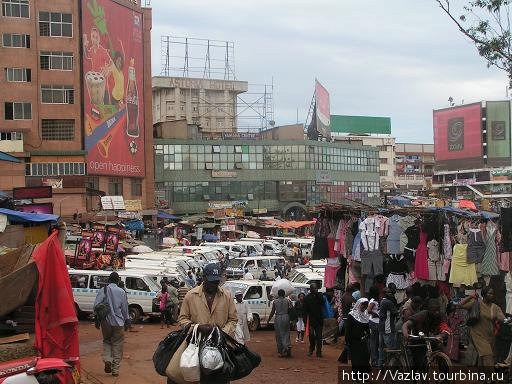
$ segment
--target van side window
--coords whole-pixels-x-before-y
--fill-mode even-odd
[[[131,290],[144,291],[149,292],[150,290],[147,284],[140,278],[131,277],[127,277],[126,280],[126,288]]]
[[[254,260],[248,260],[245,266],[245,268],[254,268],[255,264],[254,265]]]
[[[251,286],[247,291],[245,295],[244,299],[258,299],[262,298],[262,287],[260,286]]]
[[[88,284],[88,280],[89,276],[87,275],[77,274],[74,274],[70,275],[70,280],[72,288],[87,288]]]
[[[94,275],[92,276],[91,277],[90,284],[89,288],[94,289],[100,289],[105,286],[108,285],[108,280],[109,276],[103,275]]]
[[[270,286],[266,286],[266,291],[268,300],[273,300],[273,298],[271,294],[271,291],[272,287]]]
[[[270,268],[269,260],[258,260],[257,263],[259,268],[263,268],[264,269],[269,270]]]

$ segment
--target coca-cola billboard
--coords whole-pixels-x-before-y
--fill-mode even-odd
[[[143,61],[143,15],[136,10],[109,0],[82,0],[82,18],[84,110],[84,126],[85,148],[87,152],[87,174],[139,177],[145,176],[144,138]]]

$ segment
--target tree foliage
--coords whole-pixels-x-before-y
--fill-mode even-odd
[[[486,59],[488,67],[494,66],[507,72],[509,79],[509,85],[512,86],[512,66],[511,33],[510,4],[512,0],[469,0],[462,10],[460,15],[451,8],[450,0],[435,0],[441,8],[456,25],[463,34],[474,42],[478,51],[479,55]]]

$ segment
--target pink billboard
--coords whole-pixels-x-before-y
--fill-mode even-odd
[[[433,117],[434,139],[436,168],[441,169],[451,169],[455,170],[463,168],[469,168],[483,165],[482,128],[482,111],[480,102],[478,103],[433,111]]]
[[[143,15],[139,12],[110,0],[82,0],[84,115],[85,148],[87,152],[87,174],[138,177],[145,177],[144,137],[144,124],[143,73],[144,69],[143,54]]]
[[[317,119],[316,124],[318,134],[326,138],[330,138],[330,96],[328,92],[317,79],[315,83],[316,119]]]

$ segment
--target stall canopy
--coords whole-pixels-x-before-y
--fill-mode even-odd
[[[46,214],[32,213],[28,213],[2,208],[0,208],[0,214],[3,214],[7,216],[9,221],[15,223],[40,222],[55,222],[59,219],[59,215]]]
[[[179,219],[178,217],[163,211],[159,211],[157,217],[157,218],[161,219],[170,220],[174,220]]]

